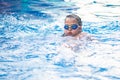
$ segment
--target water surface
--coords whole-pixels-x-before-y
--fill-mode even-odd
[[[89,1],[69,0],[24,0],[21,1],[17,0],[12,1],[8,0],[2,0],[0,4],[0,80],[120,80],[120,54],[119,56],[120,50],[120,19],[120,14],[119,10],[120,6],[120,1],[118,0],[114,1],[110,0],[104,0],[106,1],[100,0],[97,1],[93,0]],[[77,14],[82,18],[83,24],[83,31],[88,33],[98,40],[98,42],[88,42],[84,47],[83,45],[77,53],[69,49],[59,47],[63,40],[61,36],[63,33],[64,18],[68,13],[73,13]]]

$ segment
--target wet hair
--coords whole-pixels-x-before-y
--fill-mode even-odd
[[[74,14],[69,14],[71,15],[67,15],[65,19],[68,18],[75,18],[76,19],[79,26],[82,26],[82,22],[80,17],[79,16]]]

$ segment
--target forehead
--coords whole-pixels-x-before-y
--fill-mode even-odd
[[[77,23],[77,20],[74,18],[66,18],[65,21],[66,24],[71,24],[69,23],[73,24],[71,23]]]

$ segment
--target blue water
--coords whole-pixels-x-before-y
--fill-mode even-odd
[[[0,80],[120,80],[120,42],[120,14],[119,10],[120,6],[120,1],[118,0],[112,1],[114,0],[104,0],[106,1],[98,0],[85,1],[79,0],[20,0],[22,1],[16,0],[13,1],[9,0],[1,0],[0,3]],[[99,41],[93,42],[89,42],[85,45],[80,48],[77,52],[66,48],[60,47],[60,45],[64,41],[61,36],[63,33],[64,18],[68,13],[73,13],[77,14],[82,18],[83,24],[83,31],[93,35],[93,37]]]

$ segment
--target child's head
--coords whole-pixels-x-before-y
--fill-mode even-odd
[[[75,36],[80,33],[82,32],[82,22],[80,17],[74,14],[70,14],[72,15],[67,15],[65,19],[65,26],[64,27],[65,31],[64,29],[64,34],[67,36]]]

